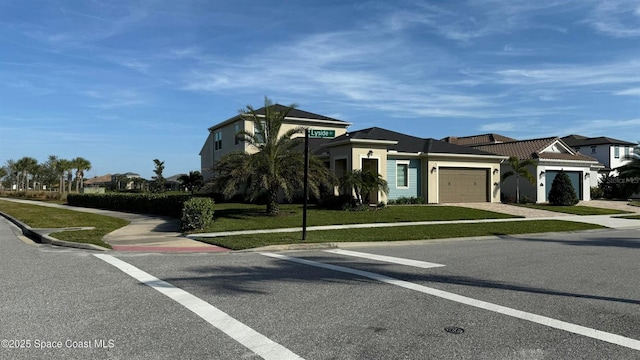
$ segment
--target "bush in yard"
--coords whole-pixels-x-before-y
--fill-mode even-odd
[[[205,228],[215,220],[213,219],[214,213],[214,202],[209,198],[194,198],[185,202],[182,210],[181,227],[183,232],[195,230],[200,230]]]
[[[555,177],[552,184],[551,189],[549,193],[549,202],[551,205],[562,206],[572,206],[577,204],[579,200],[572,185],[571,181],[568,175],[561,170]]]
[[[167,194],[143,193],[139,194],[127,193],[106,193],[104,194],[68,194],[67,199],[67,203],[72,206],[86,207],[104,209],[117,211],[168,216],[179,218],[181,215],[181,211],[184,202],[192,196],[183,194],[179,195]]]

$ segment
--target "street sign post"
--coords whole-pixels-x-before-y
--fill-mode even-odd
[[[302,240],[306,240],[307,214],[308,198],[309,154],[309,138],[335,138],[335,130],[330,130],[314,129],[308,128],[305,132],[304,160],[305,164],[304,172],[303,207]]]

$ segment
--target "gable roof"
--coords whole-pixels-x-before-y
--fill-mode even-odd
[[[473,148],[449,143],[431,138],[420,138],[377,127],[370,128],[349,132],[330,141],[328,145],[336,145],[353,139],[358,140],[386,141],[388,150],[406,153],[432,153],[455,154],[473,155],[496,156],[496,154]]]
[[[586,162],[591,162],[598,163],[596,159],[586,156],[576,152],[558,137],[549,137],[547,138],[541,138],[486,145],[474,146],[474,148],[495,153],[506,156],[515,156],[521,159],[536,159],[559,160],[572,160]],[[567,149],[568,153],[542,152],[553,144],[558,143]]]
[[[484,134],[476,135],[461,137],[450,136],[442,139],[443,141],[454,144],[468,146],[480,145],[501,143],[517,141],[518,140],[498,134],[490,133],[488,134]]]
[[[634,146],[637,144],[630,142],[626,141],[603,136],[597,137],[587,137],[579,135],[574,134],[563,137],[562,139],[566,144],[572,147],[576,147],[598,145],[605,145],[609,144],[612,145],[623,145]]]
[[[299,109],[295,108],[290,111],[285,119],[295,119],[314,120],[324,122],[337,123],[341,124],[346,127],[352,124],[351,123],[341,120],[317,114]],[[216,128],[221,127],[231,122],[241,119],[242,114],[239,114],[228,119],[209,128],[210,131]],[[273,104],[275,110],[280,112],[284,111],[289,107],[278,104]],[[265,115],[265,106],[255,110],[257,115]]]

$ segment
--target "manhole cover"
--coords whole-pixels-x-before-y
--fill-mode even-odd
[[[464,329],[463,328],[455,327],[446,327],[445,330],[446,332],[454,334],[460,334],[464,333]]]

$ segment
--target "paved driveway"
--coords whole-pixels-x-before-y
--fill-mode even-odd
[[[500,203],[457,203],[455,204],[442,204],[445,205],[460,206],[470,208],[491,211],[530,218],[557,217],[570,216],[570,214],[534,209],[518,206]],[[598,200],[594,200],[590,201],[582,201],[577,205],[617,210],[626,211],[640,214],[640,207],[628,205],[628,201]]]
[[[567,214],[549,211],[534,209],[506,204],[500,203],[487,203],[466,203],[444,204],[445,205],[458,206],[482,210],[490,211],[529,218],[540,218],[569,216]]]

